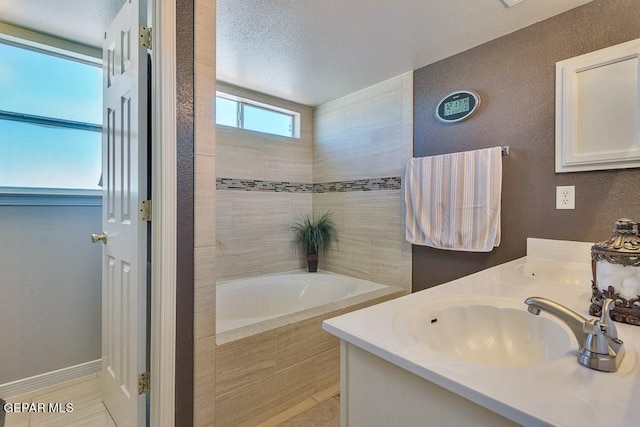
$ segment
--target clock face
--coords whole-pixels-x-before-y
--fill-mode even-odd
[[[450,101],[444,104],[444,117],[449,117],[458,114],[470,111],[470,106],[469,97],[463,97],[463,98]]]
[[[441,121],[447,123],[455,123],[466,119],[472,115],[477,109],[480,103],[480,98],[477,93],[468,91],[458,91],[447,96],[441,100],[436,109],[436,117]]]

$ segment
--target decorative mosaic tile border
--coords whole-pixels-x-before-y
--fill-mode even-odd
[[[250,180],[226,178],[216,178],[216,190],[232,190],[255,191],[285,192],[296,193],[311,193],[313,190],[313,184],[308,184],[274,181]]]
[[[339,192],[362,191],[391,190],[397,190],[401,189],[401,177],[386,177],[347,181],[340,181],[324,183],[312,184],[272,181],[252,180],[225,178],[216,178],[216,190],[222,190],[260,191],[277,192],[304,193],[320,193]]]
[[[341,192],[360,191],[391,190],[396,190],[401,189],[401,177],[386,177],[384,178],[375,178],[358,180],[330,182],[326,183],[313,184],[313,193]]]

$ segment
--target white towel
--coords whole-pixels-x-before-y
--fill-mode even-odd
[[[405,170],[406,240],[413,244],[443,249],[476,252],[488,252],[500,244],[500,215],[502,170],[501,147],[443,155],[409,159]]]

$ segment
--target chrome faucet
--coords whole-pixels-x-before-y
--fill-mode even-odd
[[[563,321],[573,332],[579,344],[578,363],[592,369],[608,372],[616,372],[625,354],[623,343],[618,337],[617,329],[609,314],[614,305],[614,299],[604,299],[601,319],[587,319],[564,306],[548,299],[537,297],[530,297],[525,300],[529,312],[537,316],[541,311],[545,311]]]

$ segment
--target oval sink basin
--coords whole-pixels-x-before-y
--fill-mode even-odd
[[[574,346],[575,339],[565,327],[553,319],[528,313],[524,302],[503,298],[493,298],[461,296],[457,297],[435,299],[426,307],[413,307],[405,310],[397,315],[394,324],[395,332],[410,344],[422,345],[436,352],[464,361],[487,365],[516,367],[538,365],[558,358],[568,353]]]
[[[546,259],[541,259],[533,257],[528,257],[527,262],[516,267],[521,270],[525,276],[534,277],[545,281],[564,284],[584,286],[585,288],[590,290],[592,276],[591,265],[588,263],[580,263],[565,261],[561,261]]]

